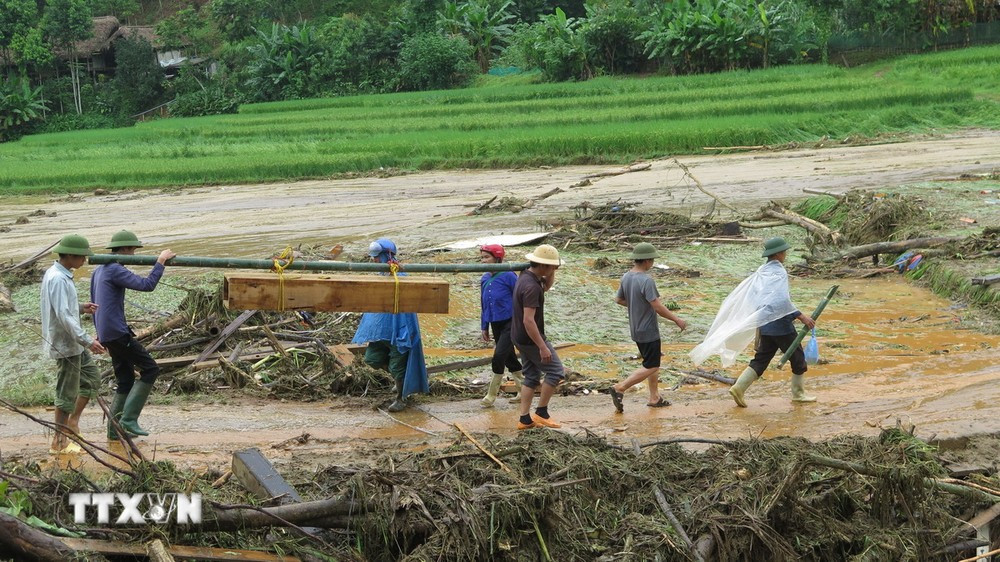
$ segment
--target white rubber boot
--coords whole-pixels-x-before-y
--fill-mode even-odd
[[[793,375],[791,379],[792,402],[814,402],[818,399],[815,396],[807,395],[804,390],[804,375]]]
[[[516,383],[515,393],[509,400],[510,403],[520,403],[520,396],[521,386],[523,382],[523,377],[521,371],[511,372],[510,371],[509,375]]]
[[[495,401],[502,381],[503,375],[501,374],[493,374],[492,379],[488,387],[487,393],[481,402],[482,407],[487,408],[493,407]]]
[[[747,404],[744,400],[744,394],[747,389],[758,377],[755,371],[748,366],[739,377],[734,385],[729,390],[729,392],[738,406],[746,408]]]

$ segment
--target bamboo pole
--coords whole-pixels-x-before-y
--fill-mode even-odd
[[[780,369],[786,363],[797,349],[806,335],[811,330],[807,327],[803,326],[794,341],[789,347],[777,364],[775,368]],[[817,307],[813,313],[812,318],[814,321],[818,319],[828,303],[838,291],[840,285],[834,285]]]
[[[405,272],[420,273],[500,272],[505,271],[521,271],[529,267],[529,263],[504,262],[487,264],[478,263],[472,264],[400,264],[400,270]],[[178,256],[167,261],[166,266],[242,269],[258,269],[269,270],[274,267],[274,260],[258,259],[199,257],[195,256]],[[285,270],[375,272],[390,272],[390,264],[378,263],[357,263],[330,261],[293,261],[285,265]],[[150,266],[156,264],[157,256],[141,255],[97,254],[89,257],[90,264],[119,263],[123,265]]]

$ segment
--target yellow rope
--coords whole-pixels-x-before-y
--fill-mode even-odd
[[[272,271],[276,272],[279,280],[278,289],[278,311],[284,311],[285,307],[284,282],[283,271],[294,262],[294,252],[289,245],[281,254],[273,259]],[[285,263],[281,263],[283,259]]]
[[[399,306],[400,284],[398,275],[399,267],[398,263],[394,262],[390,262],[390,271],[394,279],[395,284],[394,297],[394,302],[393,313],[396,314],[399,312]]]

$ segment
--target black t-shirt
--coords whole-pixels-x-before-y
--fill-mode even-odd
[[[544,288],[542,284],[542,280],[529,270],[525,270],[518,278],[514,288],[513,301],[513,321],[511,327],[511,336],[514,343],[521,346],[535,346],[534,342],[527,333],[524,327],[524,307],[535,308],[534,319],[543,340],[545,336],[544,327]]]

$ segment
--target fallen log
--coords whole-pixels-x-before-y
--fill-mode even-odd
[[[182,312],[174,315],[161,322],[155,324],[142,329],[135,333],[136,340],[142,341],[159,335],[185,324],[189,319],[187,313]]]
[[[58,243],[57,241],[28,258],[16,264],[7,267],[0,270],[0,274],[6,273],[24,267],[28,266],[33,264],[43,257],[49,254],[50,252]]]
[[[171,545],[164,548],[169,555],[176,558],[189,560],[226,561],[255,562],[299,562],[299,558],[287,555],[271,554],[267,552],[213,547]],[[129,556],[139,558],[150,556],[145,545],[134,543],[126,543],[114,541],[91,539],[77,539],[65,538],[60,541],[64,548],[71,548],[69,557],[64,559],[71,559],[76,552],[83,553],[87,552],[115,556]]]
[[[797,225],[829,242],[835,243],[839,243],[841,236],[822,224],[785,208],[772,208],[764,211],[764,215],[781,220],[787,223]]]
[[[838,199],[844,199],[844,194],[837,193],[825,190],[810,188],[803,188],[803,192],[808,194],[823,195],[832,197]]]
[[[683,171],[685,176],[690,178],[695,184],[698,189],[726,208],[733,211],[737,211],[737,209],[724,201],[716,195],[705,188],[697,178],[691,173],[689,168],[674,157],[673,162]]]
[[[71,559],[75,556],[75,551],[57,538],[28,525],[15,517],[0,511],[0,552],[5,556],[10,556],[16,560],[29,560],[43,562],[60,562]]]
[[[974,285],[981,285],[988,286],[996,283],[1000,283],[1000,274],[991,275],[980,277],[972,278],[970,282]]]
[[[964,240],[964,237],[926,237],[922,238],[891,242],[882,242],[853,247],[835,256],[823,258],[822,262],[829,263],[840,260],[852,260],[879,254],[894,253],[900,253],[911,249],[932,247]]]
[[[737,380],[723,375],[717,375],[706,371],[700,370],[676,370],[680,373],[718,382],[732,386]]]
[[[272,507],[255,509],[235,506],[231,508],[217,505],[203,515],[202,523],[197,526],[192,526],[191,530],[199,532],[208,531],[235,531],[243,529],[280,526],[285,526],[289,523],[296,525],[304,525],[327,528],[346,528],[350,522],[350,516],[363,514],[367,511],[362,505],[351,501],[339,499],[328,499],[307,502],[295,503]]]
[[[623,169],[618,171],[602,172],[586,175],[582,179],[590,179],[616,176],[634,172],[649,170],[651,167],[651,163],[642,163],[628,166]]]

